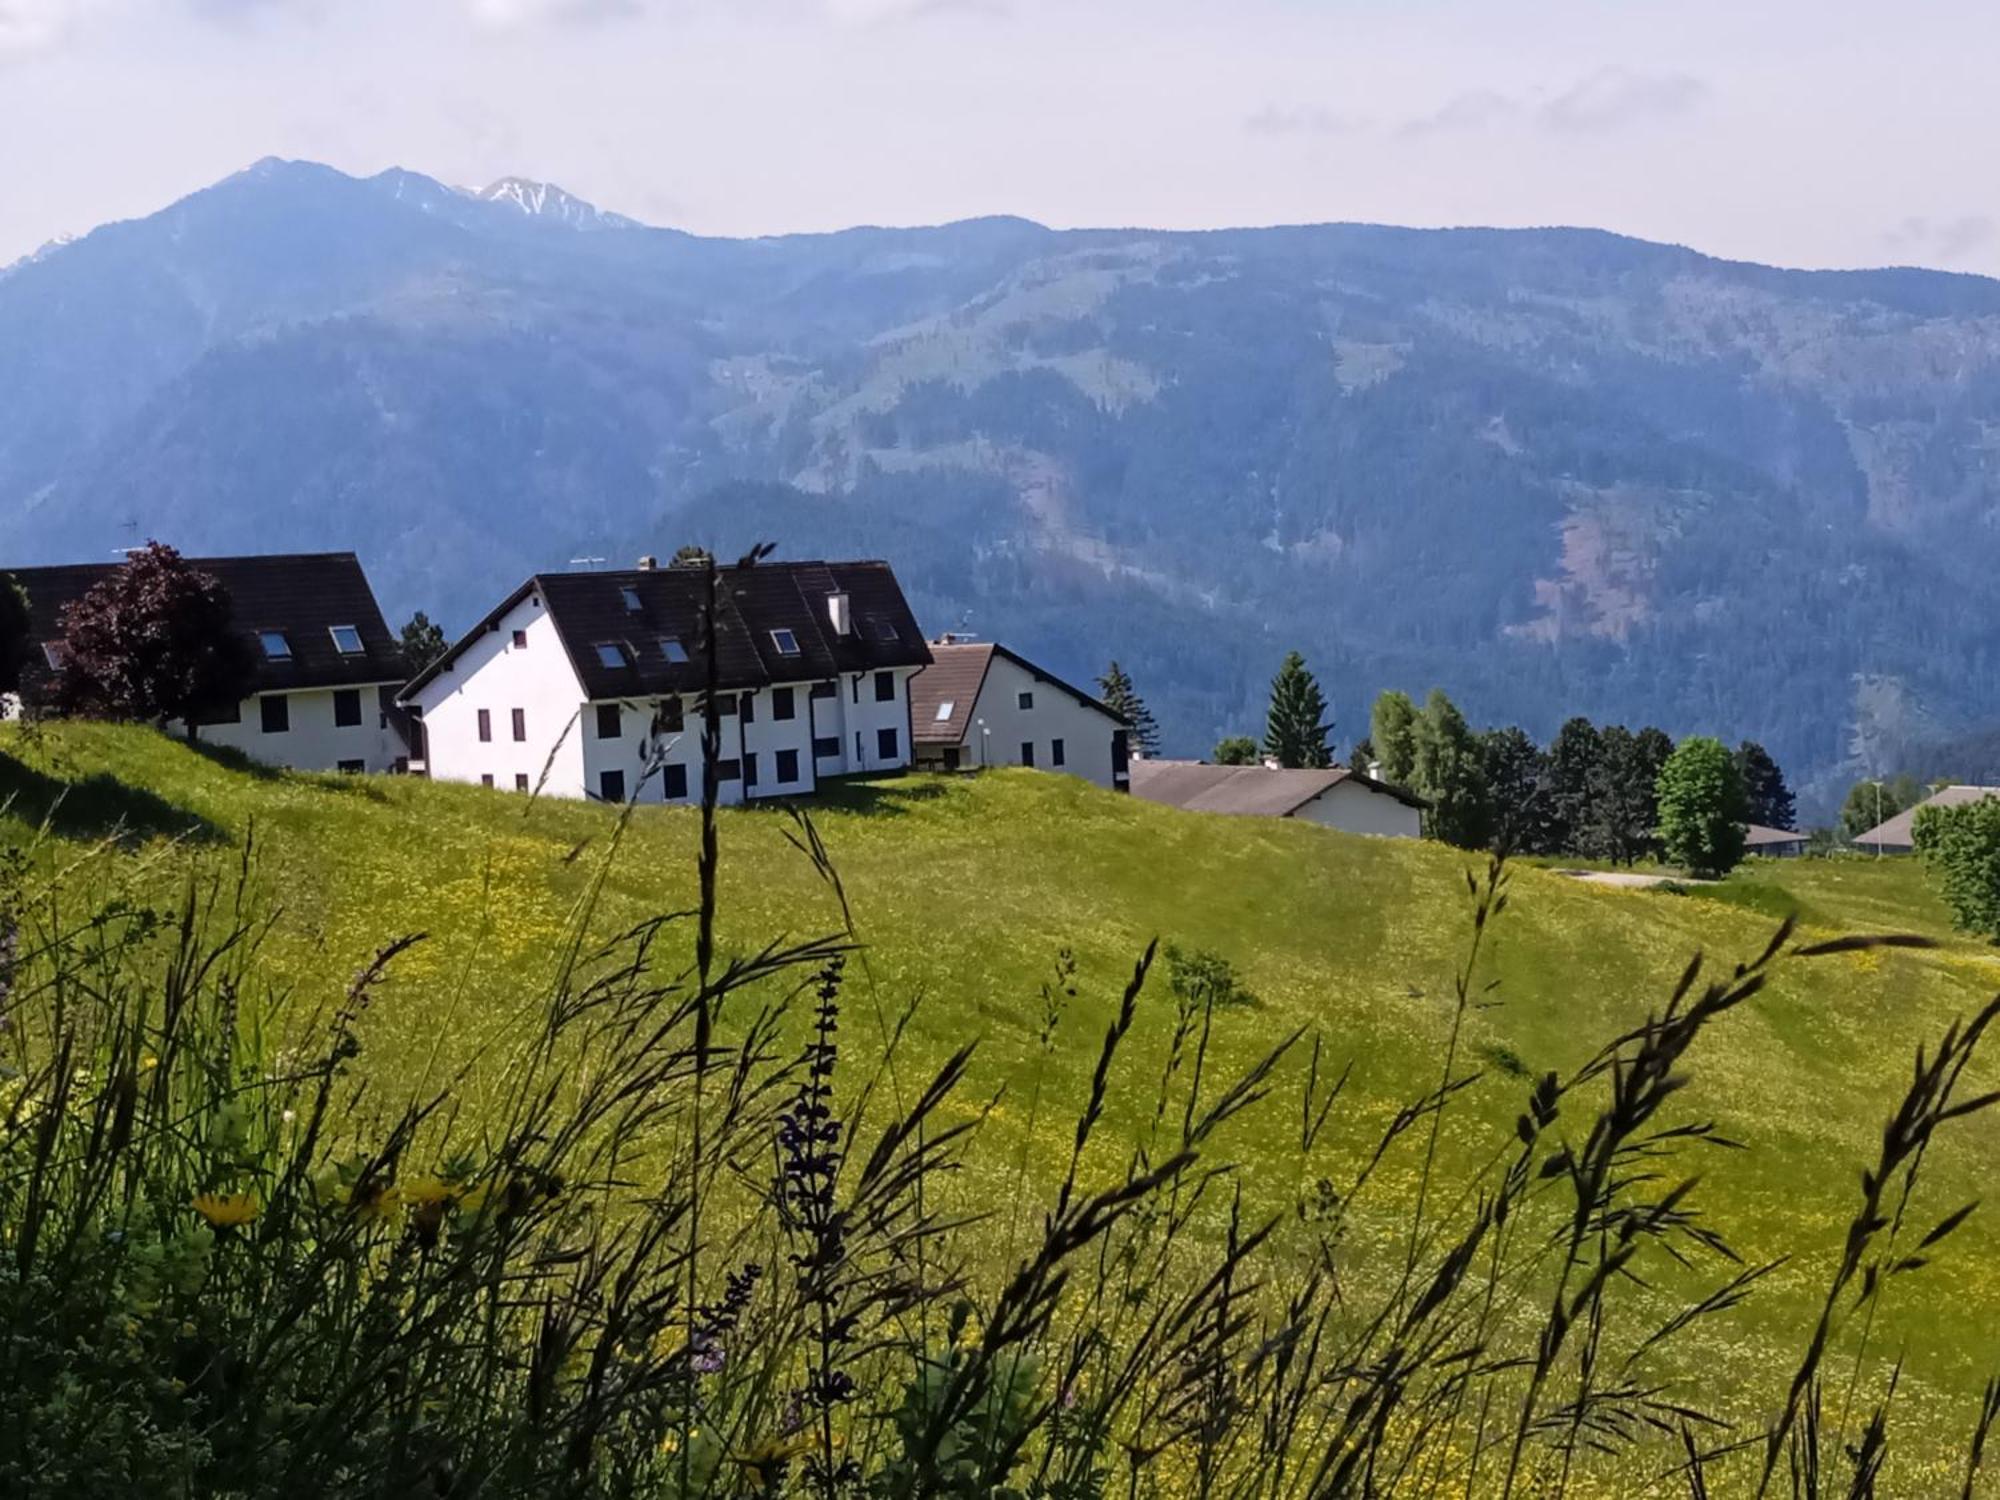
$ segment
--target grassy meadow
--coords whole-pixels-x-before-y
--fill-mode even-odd
[[[847,930],[862,944],[850,967],[841,1038],[862,1071],[907,1019],[872,1109],[914,1092],[956,1048],[977,1040],[965,1087],[948,1108],[978,1128],[948,1189],[960,1209],[994,1214],[978,1276],[998,1282],[1059,1178],[1103,1035],[1135,963],[1152,939],[1226,956],[1259,1003],[1217,1012],[1206,1064],[1218,1077],[1245,1069],[1297,1031],[1265,1101],[1225,1125],[1207,1156],[1233,1162],[1246,1221],[1278,1218],[1277,1239],[1303,1241],[1320,1179],[1344,1184],[1399,1109],[1440,1086],[1482,860],[1435,845],[1348,837],[1297,823],[1187,815],[1033,771],[908,778],[849,784],[810,808],[839,889],[793,843],[800,829],[776,807],[722,812],[719,942],[726,953]],[[1754,861],[1721,884],[1675,891],[1610,890],[1520,865],[1480,951],[1455,1071],[1478,1074],[1443,1114],[1432,1190],[1447,1208],[1466,1174],[1508,1149],[1533,1076],[1574,1067],[1664,1003],[1694,952],[1724,969],[1760,954],[1782,917],[1797,915],[1801,943],[1852,933],[1914,932],[1937,940],[1928,952],[1876,949],[1780,963],[1762,993],[1717,1021],[1688,1057],[1672,1120],[1708,1120],[1741,1151],[1695,1143],[1664,1174],[1698,1173],[1701,1216],[1749,1266],[1786,1257],[1743,1304],[1691,1329],[1675,1355],[1691,1392],[1753,1427],[1799,1360],[1885,1119],[1908,1083],[1913,1054],[2000,989],[1996,952],[1955,935],[1914,861]],[[192,877],[225,889],[246,857],[270,923],[254,974],[276,1026],[336,1011],[354,975],[390,940],[420,932],[358,1022],[359,1070],[381,1111],[449,1083],[471,1117],[506,1092],[509,1060],[534,1027],[581,901],[599,937],[697,902],[698,814],[639,808],[619,834],[615,810],[425,781],[279,774],[230,765],[143,729],[72,724],[0,731],[4,837],[70,880],[169,907]],[[1885,1291],[1857,1404],[1877,1398],[1890,1361],[1902,1357],[1897,1494],[1958,1493],[1926,1456],[1928,1426],[1940,1453],[1960,1450],[1985,1378],[2000,1366],[2000,1211],[1980,1210],[1922,1267]],[[1097,1165],[1106,1174],[1155,1134],[1155,1102],[1170,1056],[1174,1003],[1156,969],[1111,1082]],[[1398,1139],[1344,1229],[1343,1248],[1361,1281],[1398,1259],[1426,1132]],[[1987,1192],[2000,1152],[2000,1117],[1956,1120],[1929,1151],[1910,1218],[1924,1227]],[[1689,1269],[1651,1261],[1636,1306],[1722,1283],[1737,1267],[1691,1251]],[[1321,1087],[1352,1065],[1323,1136],[1301,1151],[1301,1098],[1317,1039]],[[1975,1061],[1966,1092],[2000,1087],[1999,1053]],[[1044,1048],[1048,988],[1076,990]],[[1217,1193],[1195,1227],[1222,1237],[1225,1197]],[[1852,1329],[1835,1348],[1834,1396],[1844,1387]]]

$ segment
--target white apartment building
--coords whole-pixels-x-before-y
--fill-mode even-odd
[[[693,802],[702,795],[701,719],[709,670],[705,630],[706,571],[643,560],[636,570],[539,574],[522,583],[442,659],[410,682],[400,698],[418,724],[416,765],[434,778],[604,801]],[[931,661],[929,650],[887,563],[865,562],[762,563],[716,569],[714,671],[722,740],[717,760],[718,799],[726,803],[812,792],[823,778],[909,767],[912,762],[909,680]]]

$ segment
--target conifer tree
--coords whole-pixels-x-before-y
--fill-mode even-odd
[[[1430,804],[1425,823],[1431,837],[1463,848],[1482,847],[1489,838],[1491,813],[1483,747],[1456,706],[1441,690],[1433,689],[1414,726],[1415,754],[1410,780],[1412,788]]]
[[[1285,768],[1326,768],[1332,761],[1328,740],[1330,729],[1323,692],[1298,651],[1287,654],[1272,684],[1264,745],[1265,753]]]
[[[1097,679],[1101,701],[1128,725],[1130,746],[1143,756],[1157,756],[1159,749],[1159,731],[1157,723],[1135,688],[1132,679],[1114,659],[1109,664],[1104,674]]]
[[[1734,756],[1745,790],[1748,818],[1751,823],[1782,830],[1792,830],[1796,814],[1795,800],[1778,765],[1760,743],[1745,740],[1736,749]]]

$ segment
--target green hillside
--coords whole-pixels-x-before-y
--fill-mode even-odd
[[[1453,1006],[1452,976],[1470,940],[1467,856],[1433,845],[1352,838],[1297,824],[1184,815],[1045,774],[1004,770],[973,779],[910,778],[852,785],[812,810],[866,948],[847,998],[845,1038],[850,1054],[880,1053],[881,1025],[918,999],[897,1077],[926,1076],[959,1044],[981,1041],[961,1108],[997,1098],[960,1181],[967,1202],[1003,1211],[1011,1200],[1038,1058],[1043,989],[1064,950],[1074,955],[1079,996],[1061,1024],[1041,1089],[1054,1100],[1027,1155],[1030,1176],[1051,1174],[1133,961],[1152,937],[1225,955],[1261,1002],[1218,1018],[1217,1072],[1246,1065],[1298,1027],[1309,1037],[1282,1065],[1275,1096],[1225,1136],[1252,1210],[1285,1211],[1312,1179],[1351,1170],[1298,1159],[1299,1090],[1314,1033],[1335,1071],[1354,1063],[1321,1153],[1342,1162],[1368,1147],[1395,1109],[1437,1085]],[[145,730],[80,725],[3,731],[0,770],[9,842],[39,842],[35,859],[76,865],[69,878],[165,902],[195,873],[230,882],[250,842],[254,885],[276,913],[263,964],[286,1017],[327,1011],[378,946],[411,931],[429,938],[398,961],[363,1023],[364,1064],[384,1102],[470,1064],[469,1104],[497,1081],[481,1062],[532,1023],[571,913],[601,877],[594,932],[693,904],[698,815],[685,809],[640,809],[614,852],[612,810],[419,781],[282,774],[226,765]],[[1724,966],[1757,955],[1783,912],[1797,911],[1807,936],[1913,930],[1939,939],[1935,952],[1871,951],[1784,964],[1764,992],[1697,1045],[1678,1118],[1708,1118],[1749,1150],[1700,1152],[1705,1214],[1748,1262],[1793,1255],[1750,1302],[1695,1343],[1708,1395],[1793,1366],[1885,1116],[1908,1077],[1910,1056],[1995,988],[2000,959],[1958,937],[1909,861],[1758,863],[1716,888],[1687,893],[1612,890],[1521,867],[1483,954],[1464,1056],[1485,1073],[1444,1121],[1442,1182],[1505,1145],[1533,1072],[1569,1068],[1664,999],[1697,948]],[[1980,1381],[2000,1359],[2000,1219],[1984,1212],[1888,1299],[1877,1345],[1908,1350],[1904,1392],[1950,1392],[1935,1419],[1957,1437]],[[766,807],[721,816],[723,942],[737,951],[841,928],[837,894],[792,843],[788,814]],[[1987,1190],[2000,1122],[1980,1115],[1947,1132],[1927,1163],[1914,1219],[1928,1223]],[[1154,982],[1111,1091],[1110,1135],[1127,1144],[1145,1127],[1168,1043],[1174,1002]],[[1414,1182],[1418,1155],[1407,1138],[1385,1162],[1377,1195],[1393,1203]],[[1355,1256],[1391,1224],[1361,1217]],[[1993,1087],[2000,1059],[1986,1057],[1967,1089]],[[1695,1274],[1710,1285],[1729,1271],[1709,1260]]]

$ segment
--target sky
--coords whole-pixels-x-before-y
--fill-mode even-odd
[[[142,215],[268,155],[314,159],[360,175],[398,164],[464,186],[515,174],[555,182],[605,208],[699,233],[747,235],[1016,213],[1053,225],[1192,227],[1340,220],[1427,225],[1588,225],[1794,267],[1917,264],[2000,274],[2000,207],[1986,144],[2000,139],[2000,7],[1987,0],[1433,0],[0,0],[0,263],[105,221]]]

